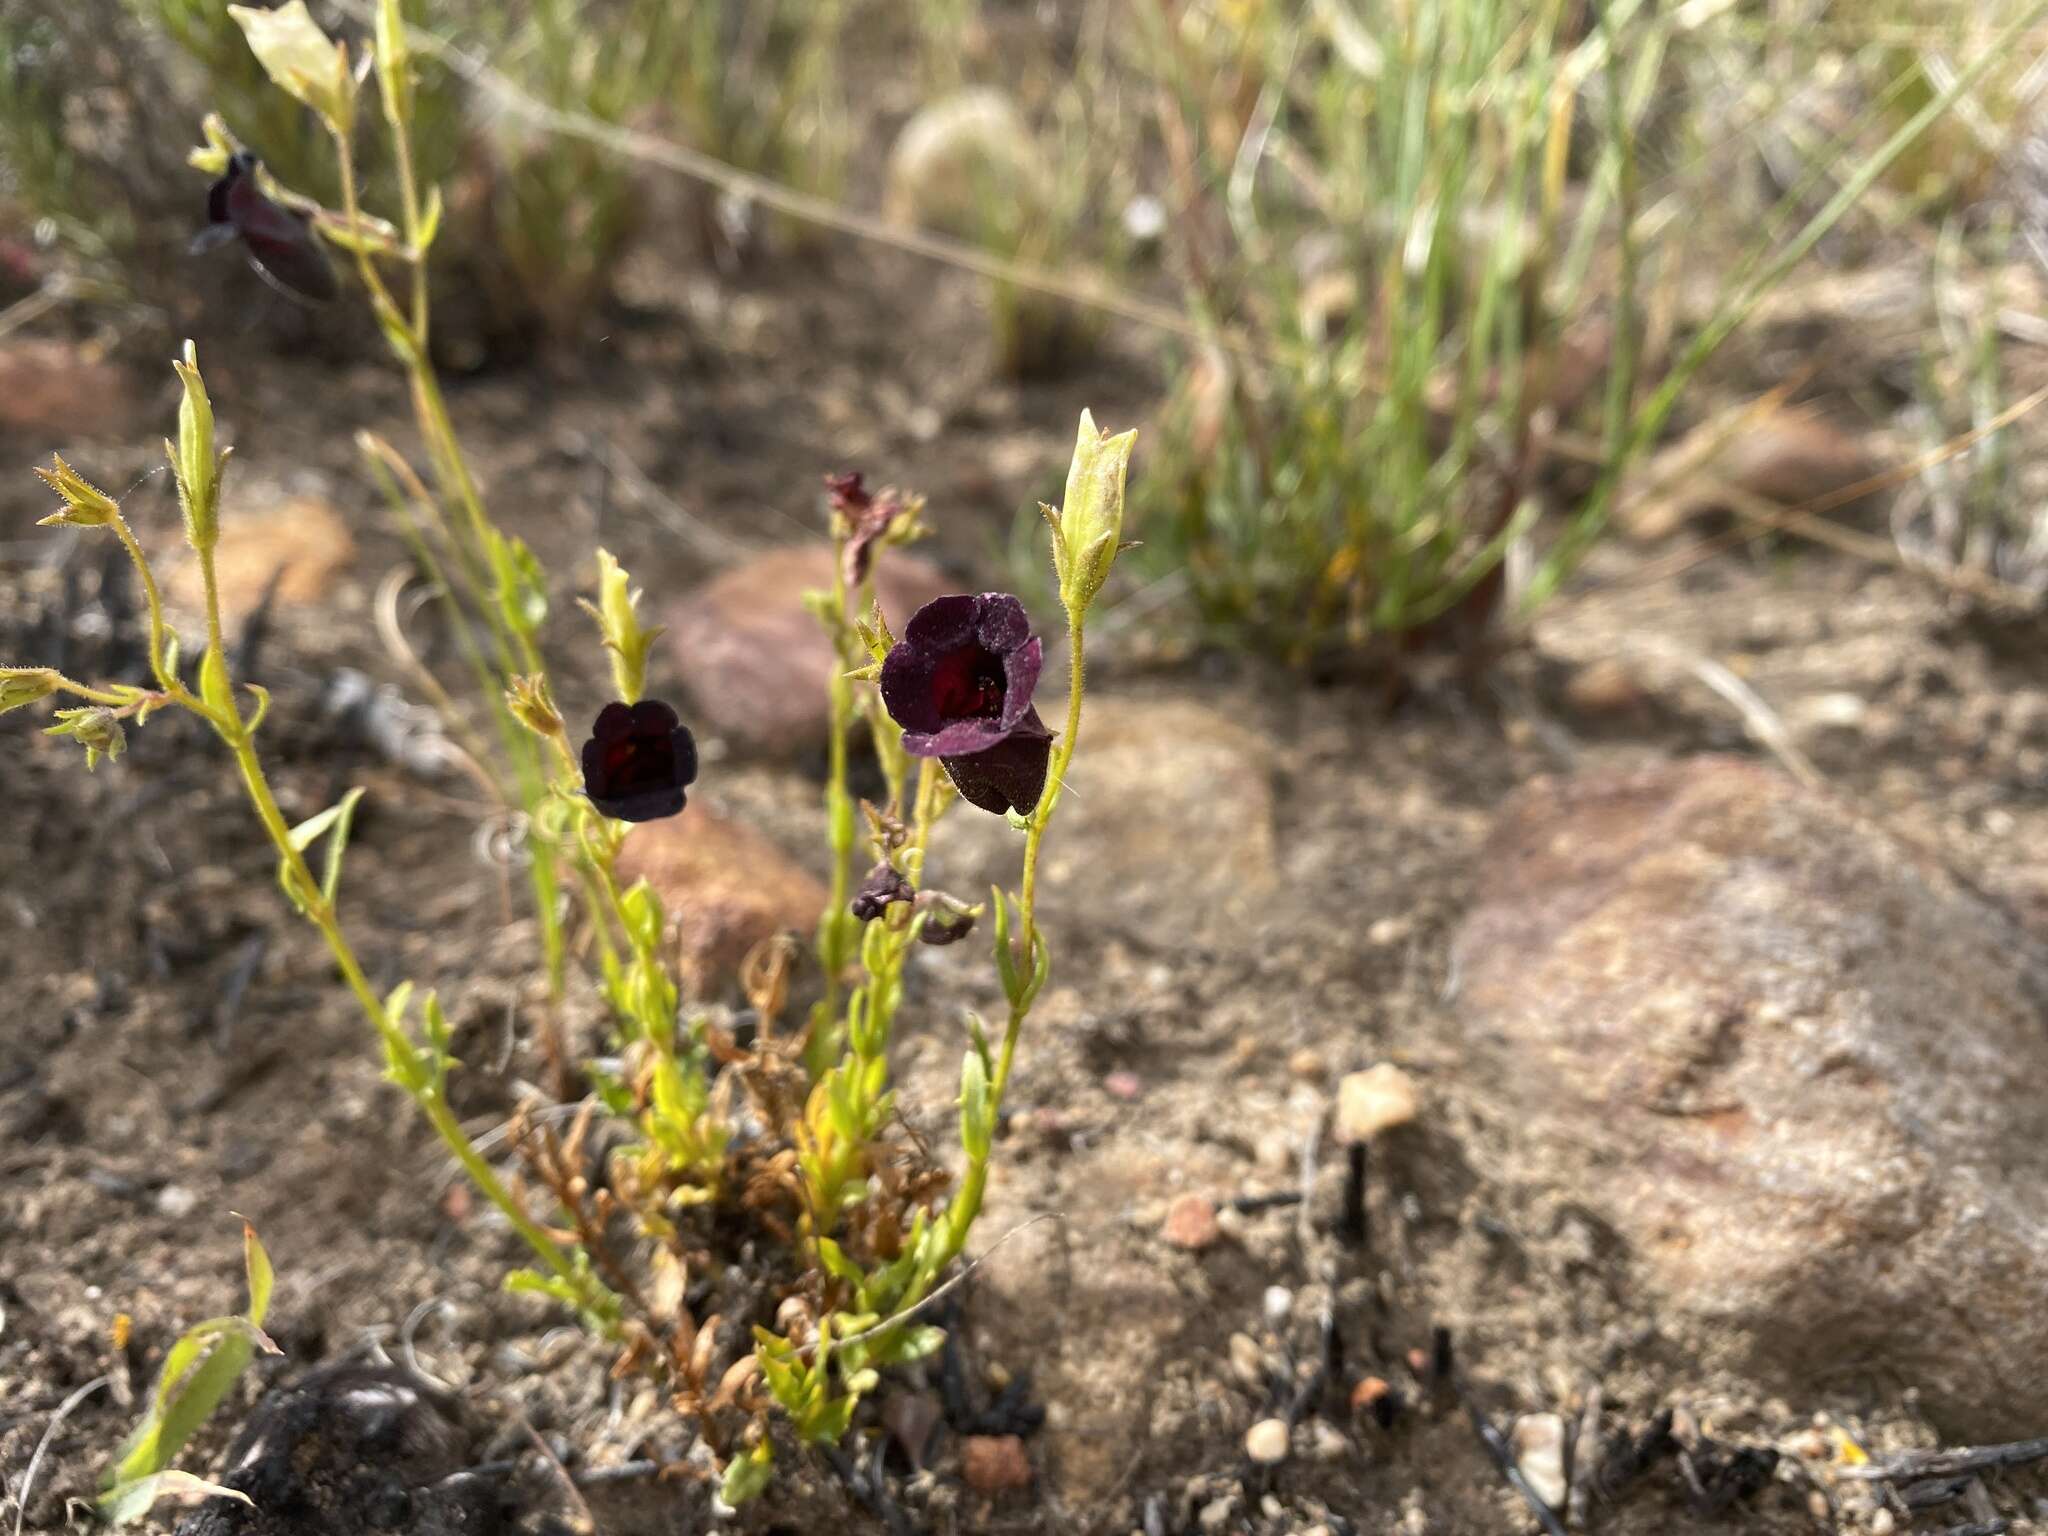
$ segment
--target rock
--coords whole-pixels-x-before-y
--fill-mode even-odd
[[[1418,1093],[1411,1077],[1391,1063],[1382,1063],[1366,1071],[1349,1073],[1339,1082],[1335,1128],[1340,1139],[1348,1143],[1367,1142],[1386,1131],[1413,1121],[1418,1111]]]
[[[1013,1434],[997,1436],[978,1435],[965,1437],[962,1448],[963,1476],[969,1487],[984,1495],[1025,1489],[1031,1485],[1033,1474],[1027,1450],[1021,1437]]]
[[[1162,1228],[1162,1236],[1169,1245],[1193,1252],[1199,1252],[1213,1246],[1222,1236],[1214,1206],[1207,1198],[1198,1194],[1188,1193],[1176,1197],[1169,1207]]]
[[[1044,843],[1040,869],[1040,909],[1057,932],[1091,921],[1139,933],[1161,943],[1247,944],[1255,940],[1265,903],[1278,887],[1271,750],[1263,739],[1216,710],[1184,701],[1122,700],[1090,691],[1069,784]],[[994,881],[1015,885],[1022,841],[1000,818],[955,810],[935,840],[936,881],[947,889],[984,889]],[[1064,699],[1040,687],[1040,711],[1055,731],[1064,717]]]
[[[2048,1246],[2048,1026],[2048,950],[1962,877],[1827,798],[1746,759],[1710,758],[1533,783],[1508,801],[1484,855],[1483,896],[1458,933],[1451,958],[1462,1025],[1503,1068],[1500,1093],[1520,1118],[1525,1176],[1570,1193],[1625,1243],[1666,1322],[1701,1359],[1794,1386],[1866,1361],[1888,1396],[1913,1385],[1945,1434],[1959,1438],[2009,1438],[2048,1417]]]
[[[1228,1338],[1227,1351],[1232,1373],[1243,1387],[1255,1393],[1263,1393],[1267,1388],[1267,1369],[1264,1355],[1255,1340],[1243,1332],[1234,1332]]]
[[[1849,434],[1818,417],[1775,411],[1762,417],[1732,423],[1726,416],[1710,419],[1659,453],[1636,474],[1616,510],[1616,522],[1631,535],[1648,540],[1664,538],[1705,513],[1726,508],[1742,512],[1750,502],[1800,507],[1872,478],[1882,466],[1869,441]]]
[[[665,645],[680,688],[692,709],[689,723],[702,734],[714,734],[744,753],[786,758],[824,749],[829,739],[829,683],[838,663],[832,647],[804,600],[805,592],[830,590],[834,578],[832,549],[823,542],[772,549],[728,570],[674,602],[665,613]],[[885,550],[874,563],[876,591],[886,618],[896,632],[928,600],[959,588],[928,560],[900,550]]]
[[[1104,1089],[1113,1097],[1125,1102],[1133,1102],[1144,1095],[1144,1083],[1136,1074],[1127,1070],[1114,1070],[1105,1075],[1103,1082]]]
[[[1534,1493],[1553,1509],[1563,1509],[1569,1492],[1565,1468],[1565,1422],[1555,1412],[1521,1416],[1515,1421],[1508,1439],[1518,1468]]]
[[[299,495],[254,512],[224,511],[215,556],[216,575],[224,614],[231,620],[252,612],[275,580],[277,604],[310,604],[330,598],[332,585],[350,568],[356,553],[353,537],[341,514],[325,499]],[[203,609],[204,589],[197,557],[189,557],[173,568],[165,582],[171,596],[192,609]]]
[[[1262,1295],[1262,1312],[1269,1326],[1278,1327],[1283,1324],[1291,1313],[1294,1299],[1292,1291],[1282,1285],[1269,1285]]]
[[[482,1536],[511,1529],[503,1472],[471,1471],[461,1403],[403,1369],[340,1364],[320,1368],[272,1390],[260,1400],[231,1445],[220,1483],[249,1496],[255,1507],[215,1496],[177,1525],[177,1536],[355,1536],[402,1529],[414,1536]]]
[[[685,981],[693,995],[710,996],[726,987],[753,946],[782,932],[793,932],[807,940],[816,928],[830,894],[826,886],[751,827],[724,819],[694,799],[681,816],[635,825],[626,836],[617,864],[622,886],[644,877],[658,894],[677,938]]]
[[[126,371],[91,348],[52,338],[14,337],[0,344],[0,434],[17,434],[36,457],[47,463],[47,453],[82,438],[113,439],[132,435],[138,416],[137,400]],[[77,467],[96,484],[102,480],[81,460]],[[102,488],[119,496],[122,487],[107,485]]]
[[[931,1393],[899,1391],[887,1397],[882,1409],[883,1423],[913,1468],[923,1469],[932,1436],[945,1418],[939,1399]]]
[[[199,1202],[197,1194],[187,1186],[173,1183],[164,1186],[156,1195],[156,1206],[159,1213],[174,1220],[181,1219],[192,1214]]]
[[[1616,657],[1603,656],[1575,669],[1563,685],[1563,702],[1576,716],[1593,720],[1608,720],[1642,716],[1647,710],[1649,694],[1633,667]]]
[[[929,229],[978,243],[1008,246],[1045,218],[1050,200],[1050,178],[1029,125],[1007,96],[994,89],[977,87],[926,105],[906,123],[889,152],[883,210],[892,221]]]
[[[1287,1459],[1290,1447],[1290,1432],[1286,1422],[1279,1418],[1267,1418],[1254,1423],[1246,1433],[1244,1442],[1246,1453],[1252,1461],[1260,1465],[1273,1466]]]
[[[1320,1081],[1325,1074],[1326,1066],[1321,1054],[1311,1048],[1303,1047],[1290,1054],[1287,1065],[1290,1076],[1303,1081]]]

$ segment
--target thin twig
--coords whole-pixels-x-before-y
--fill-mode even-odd
[[[112,1383],[111,1375],[103,1374],[80,1387],[61,1403],[39,1439],[29,1462],[18,1496],[17,1514],[14,1526],[14,1536],[21,1536],[31,1492],[42,1460],[59,1426],[92,1393]]]
[[[860,1342],[898,1326],[924,1310],[959,1286],[1014,1236],[1046,1220],[1064,1220],[1063,1212],[1045,1212],[1032,1217],[1003,1233],[988,1249],[971,1261],[955,1276],[934,1289],[917,1303],[865,1330],[832,1341],[836,1348]]]
[[[1978,1447],[1908,1452],[1886,1460],[1838,1470],[1837,1477],[1862,1481],[1896,1481],[1968,1475],[1988,1470],[2012,1468],[2048,1458],[2048,1437]]]

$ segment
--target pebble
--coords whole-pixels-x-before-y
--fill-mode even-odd
[[[1254,1162],[1263,1173],[1284,1174],[1294,1170],[1297,1154],[1293,1138],[1286,1131],[1274,1130],[1260,1136],[1254,1146]]]
[[[186,1186],[174,1183],[165,1185],[158,1193],[155,1204],[160,1214],[173,1219],[181,1219],[192,1214],[198,1204],[198,1196]]]
[[[1386,948],[1398,943],[1407,937],[1412,929],[1412,920],[1404,916],[1378,919],[1368,927],[1366,935],[1368,943],[1375,948]]]
[[[1316,1419],[1312,1426],[1312,1453],[1317,1460],[1334,1461],[1343,1459],[1350,1454],[1352,1447],[1349,1438],[1335,1426],[1322,1419]]]
[[[1266,1418],[1252,1425],[1245,1435],[1245,1449],[1248,1456],[1256,1463],[1267,1466],[1277,1465],[1289,1455],[1290,1433],[1285,1421],[1278,1418]]]
[[[1388,1383],[1381,1377],[1370,1375],[1361,1379],[1355,1386],[1351,1395],[1351,1406],[1355,1412],[1368,1410],[1386,1396],[1391,1389]]]
[[[1325,1076],[1327,1069],[1323,1057],[1314,1049],[1304,1047],[1293,1052],[1288,1059],[1288,1071],[1293,1077],[1307,1081],[1319,1081]]]
[[[1565,1425],[1562,1417],[1554,1413],[1524,1415],[1516,1421],[1510,1434],[1510,1443],[1519,1469],[1533,1491],[1553,1509],[1561,1508],[1566,1500],[1568,1488],[1564,1465]]]
[[[1162,1228],[1162,1236],[1169,1245],[1188,1251],[1199,1252],[1213,1246],[1222,1236],[1214,1204],[1206,1197],[1192,1192],[1176,1197],[1169,1207]]]
[[[1135,1101],[1142,1096],[1144,1089],[1142,1081],[1136,1074],[1129,1071],[1119,1070],[1108,1073],[1103,1080],[1103,1086],[1110,1095],[1125,1102]]]
[[[1248,1334],[1237,1332],[1230,1335],[1227,1348],[1231,1370],[1240,1383],[1253,1392],[1257,1393],[1265,1391],[1267,1374],[1263,1354],[1256,1342]]]
[[[1363,1143],[1386,1131],[1414,1120],[1418,1109],[1418,1094],[1412,1078],[1391,1063],[1382,1063],[1368,1070],[1345,1075],[1338,1087],[1336,1122],[1339,1138],[1346,1143]]]
[[[1262,1298],[1262,1309],[1268,1324],[1276,1327],[1285,1321],[1292,1311],[1294,1294],[1286,1287],[1272,1284],[1265,1291]]]
[[[1023,1440],[1017,1435],[969,1436],[964,1440],[962,1451],[963,1475],[969,1486],[979,1493],[988,1494],[1028,1488],[1032,1481],[1032,1469]]]
[[[1890,1510],[1880,1507],[1872,1516],[1869,1527],[1873,1536],[1892,1536],[1896,1529],[1895,1518]]]
[[[1200,1529],[1205,1532],[1221,1532],[1232,1518],[1235,1508],[1235,1500],[1231,1495],[1225,1495],[1209,1502],[1200,1511],[1197,1518]]]

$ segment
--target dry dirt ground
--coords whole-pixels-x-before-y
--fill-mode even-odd
[[[1945,855],[2048,927],[2048,696],[2034,635],[1982,631],[1914,578],[1803,548],[1725,555],[1674,580],[1633,583],[1649,556],[1616,543],[1484,684],[1425,680],[1400,699],[1219,660],[1148,663],[1135,643],[1112,647],[1097,671],[1103,738],[1123,769],[1052,842],[1047,918],[1058,969],[1025,1044],[973,1279],[955,1330],[971,1399],[1029,1372],[1035,1486],[989,1500],[963,1486],[955,1441],[865,1502],[841,1469],[799,1460],[746,1528],[1046,1532],[1515,1532],[1534,1528],[1452,1395],[1412,1378],[1406,1355],[1448,1328],[1473,1401],[1496,1423],[1601,1397],[1610,1438],[1678,1407],[1727,1444],[1797,1452],[1822,1414],[1874,1454],[1940,1438],[1893,1385],[1829,1379],[1785,1395],[1698,1369],[1706,1346],[1643,1300],[1628,1254],[1571,1217],[1573,1193],[1520,1159],[1500,1084],[1516,1067],[1462,1036],[1445,1000],[1448,941],[1485,873],[1477,857],[1497,801],[1536,773],[1705,750],[1763,751],[1685,658],[1715,657],[1749,681],[1833,789]],[[269,859],[200,730],[161,719],[90,779],[22,713],[0,725],[0,1469],[13,1496],[54,1408],[78,1386],[111,1373],[54,1434],[27,1508],[27,1529],[59,1529],[76,1511],[176,1330],[238,1302],[239,1213],[255,1221],[280,1269],[271,1327],[287,1358],[261,1367],[188,1459],[206,1467],[262,1384],[313,1364],[386,1352],[462,1389],[486,1423],[476,1454],[518,1454],[527,1420],[576,1468],[648,1454],[670,1431],[547,1306],[494,1289],[516,1244],[463,1195],[432,1138],[381,1074],[363,1023],[273,889]],[[983,383],[974,286],[857,253],[817,252],[760,286],[704,287],[673,312],[629,314],[552,373],[476,378],[453,397],[499,519],[531,540],[566,588],[602,539],[654,594],[676,593],[746,547],[818,533],[817,475],[853,465],[931,497],[942,561],[975,587],[999,581],[1014,508],[1054,492],[1080,406],[1108,425],[1143,419],[1157,395],[1149,361],[1112,352],[1076,378],[1031,388]],[[458,785],[406,773],[330,703],[340,669],[397,679],[371,628],[370,592],[403,551],[350,461],[354,427],[396,431],[405,402],[380,364],[280,361],[228,335],[200,338],[246,509],[288,492],[326,497],[354,530],[354,554],[321,593],[279,609],[255,668],[279,699],[266,739],[290,813],[308,815],[352,782],[371,788],[350,856],[345,908],[376,975],[441,984],[461,1026],[458,1110],[479,1130],[502,1121],[535,1067],[531,930]],[[168,371],[139,378],[137,416],[102,435],[3,444],[0,634],[9,653],[64,630],[79,668],[132,664],[132,623],[100,602],[93,553],[39,565],[28,463],[56,447],[119,489],[143,472],[170,408]],[[1422,1085],[1422,1119],[1368,1178],[1369,1238],[1345,1245],[1317,1225],[1342,1160],[1318,1132],[1341,1074],[1389,1059]],[[950,1148],[960,1008],[988,1005],[988,982],[968,950],[937,951],[915,971],[895,1058],[913,1127]],[[1343,1317],[1344,1372],[1381,1371],[1410,1402],[1391,1428],[1338,1412],[1280,1468],[1254,1473],[1242,1437],[1324,1350],[1319,1313]],[[1613,1533],[1825,1530],[1797,1455],[1751,1499],[1703,1515],[1666,1461],[1597,1517]],[[711,760],[696,801],[754,824],[807,865],[823,846],[818,784],[800,765]],[[703,1491],[675,1482],[599,1504],[617,1532],[705,1529]],[[1189,1191],[1225,1206],[1223,1240],[1196,1254],[1161,1240],[1165,1209]],[[574,696],[597,697],[599,667],[566,601],[553,635]],[[154,548],[175,560],[175,512],[159,476],[132,498]],[[1306,1206],[1258,1202],[1299,1189],[1310,1142],[1323,1148]],[[990,855],[987,826],[959,842],[962,869]],[[2008,1512],[2048,1490],[2017,1477],[2001,1489]],[[842,299],[920,290],[917,306]]]

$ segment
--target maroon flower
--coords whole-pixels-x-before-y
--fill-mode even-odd
[[[586,795],[605,816],[640,823],[675,815],[685,807],[685,788],[696,779],[698,763],[693,737],[668,704],[648,699],[632,706],[615,701],[601,711],[581,755]]]
[[[833,511],[845,520],[848,530],[843,556],[844,583],[849,594],[857,592],[870,567],[874,545],[883,538],[907,507],[895,490],[885,490],[877,495],[866,490],[861,472],[825,476]]]
[[[1028,616],[1014,595],[991,593],[939,597],[920,609],[883,662],[880,684],[884,704],[904,731],[903,746],[912,755],[939,758],[964,799],[984,810],[1029,812],[1036,806],[1045,784],[1052,737],[1031,703],[1042,662],[1042,642],[1030,633]]]
[[[233,154],[224,175],[209,188],[207,203],[208,226],[192,244],[197,252],[239,237],[257,274],[279,291],[302,302],[324,303],[337,297],[339,285],[329,258],[306,217],[263,194],[256,175],[258,160],[246,150]]]

